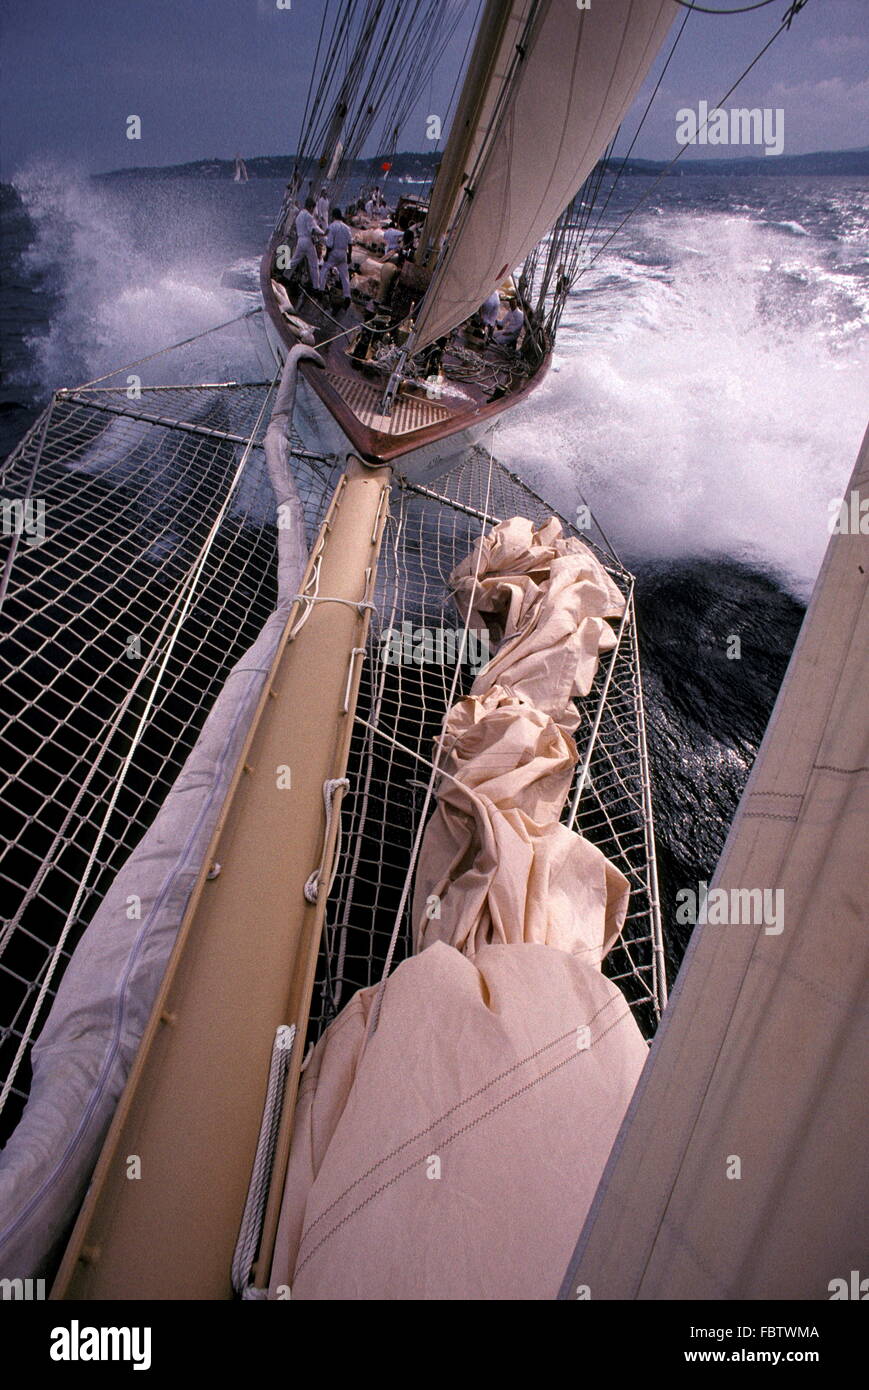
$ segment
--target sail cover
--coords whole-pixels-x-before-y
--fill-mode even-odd
[[[608,145],[653,61],[677,10],[673,0],[608,0],[580,10],[573,0],[540,0],[532,7],[528,28],[496,112],[493,131],[470,175],[469,196],[464,202],[420,310],[415,347],[422,348],[468,318],[551,228]],[[492,63],[490,80],[503,82],[503,62]],[[505,36],[514,45],[514,27],[508,24]]]
[[[537,530],[517,517],[496,526],[473,559],[487,592],[466,591],[467,563],[452,578],[466,604],[477,602],[505,637],[495,685],[481,672],[470,693],[447,714],[438,806],[425,831],[416,880],[413,916],[417,954],[400,964],[384,987],[362,989],[323,1034],[303,1075],[271,1279],[271,1296],[310,1299],[538,1299],[555,1297],[565,1248],[565,1214],[586,1211],[648,1051],[621,991],[600,972],[600,961],[619,934],[627,909],[628,881],[594,845],[558,822],[571,785],[577,749],[566,727],[579,719],[570,697],[593,676],[591,649],[606,650],[614,638],[603,617],[625,606],[592,552],[553,522]],[[531,654],[536,634],[555,631],[559,614],[564,631],[580,628],[585,638],[574,649]]]
[[[869,538],[864,529],[869,496],[869,436],[867,432],[778,702],[707,899],[708,924],[697,926],[644,1076],[562,1288],[562,1298],[755,1300],[864,1298],[869,1229],[866,1184],[869,1114],[866,1089],[869,865],[869,718]],[[733,919],[734,894],[761,887],[779,893],[760,925]]]

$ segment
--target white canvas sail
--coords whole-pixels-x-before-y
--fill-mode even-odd
[[[859,532],[869,496],[869,437],[867,432],[828,553],[768,730],[707,899],[709,924],[697,925],[672,1000],[562,1289],[562,1298],[625,1299],[796,1299],[865,1298],[865,1287],[853,1289],[868,1274],[869,1218],[865,1195],[869,1118],[866,1096],[869,867],[866,852],[869,841],[869,535]],[[733,892],[761,887],[781,894],[762,925],[733,922]],[[726,890],[729,924],[714,921],[722,906],[713,891]]]
[[[516,516],[494,527],[450,577],[460,611],[470,608],[504,634],[500,650],[445,719],[438,806],[426,827],[416,871],[412,916],[416,950],[385,983],[359,991],[320,1038],[300,1090],[271,1283],[274,1297],[289,1286],[297,1299],[541,1299],[554,1297],[564,1250],[565,1213],[585,1211],[646,1056],[645,1043],[621,991],[599,968],[624,926],[629,882],[595,845],[559,822],[579,755],[569,731],[581,722],[572,696],[588,695],[601,655],[615,646],[615,636],[604,617],[622,614],[626,601],[589,548],[551,519],[541,527]]]
[[[466,178],[475,165],[491,126],[496,104],[510,75],[517,45],[527,24],[535,0],[488,0],[478,28],[473,52],[468,65],[457,108],[432,192],[417,256],[419,264],[425,264],[432,249],[438,249],[455,216],[462,198]]]
[[[494,130],[480,151],[465,198],[419,314],[415,347],[420,349],[468,318],[549,230],[604,151],[639,88],[678,10],[672,0],[612,0],[579,10],[573,0],[541,0],[536,6],[513,5],[501,42],[516,55],[505,80],[503,55],[488,64],[489,91],[498,97],[477,102],[481,118],[495,112]],[[454,139],[466,146],[471,159],[480,145],[459,124]],[[531,11],[517,49],[514,9]],[[444,155],[445,170],[452,166],[450,143]]]

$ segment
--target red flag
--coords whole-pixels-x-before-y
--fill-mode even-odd
[[[384,161],[381,165],[381,170],[384,172],[388,172],[392,166],[390,161]]]

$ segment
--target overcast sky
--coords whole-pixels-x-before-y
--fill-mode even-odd
[[[292,9],[278,9],[279,0],[3,0],[2,13],[2,91],[0,95],[0,176],[6,179],[33,160],[48,157],[90,172],[140,165],[165,165],[207,158],[290,153],[294,151],[324,0],[292,0]],[[728,104],[784,110],[784,154],[869,146],[869,0],[811,0]],[[681,42],[633,154],[664,159],[677,152],[675,111],[703,100],[713,105],[777,27],[788,5],[779,0],[758,12],[727,18],[690,13]],[[444,110],[478,0],[444,0],[466,11],[439,75],[424,93],[398,147],[425,150],[425,116]],[[750,150],[706,146],[688,149],[685,157],[733,156]],[[137,142],[126,139],[126,117],[141,115],[143,138]],[[633,133],[645,102],[642,93],[622,130]],[[732,6],[747,0],[702,0],[707,6]]]

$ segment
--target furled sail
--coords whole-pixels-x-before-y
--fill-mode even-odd
[[[313,1053],[300,1089],[271,1282],[274,1297],[291,1285],[293,1298],[437,1299],[546,1298],[555,1295],[565,1236],[564,1213],[586,1211],[647,1053],[623,994],[599,969],[624,924],[630,884],[597,846],[559,822],[578,756],[569,730],[580,722],[572,695],[588,692],[600,655],[616,642],[604,618],[622,613],[625,600],[584,542],[565,536],[554,518],[541,527],[516,517],[495,526],[451,577],[460,610],[470,608],[503,637],[501,650],[445,718],[438,807],[426,827],[416,877],[413,916],[417,954],[400,964],[385,985],[360,990],[327,1029]]]
[[[434,245],[458,204],[447,246],[418,315],[415,347],[422,348],[468,318],[549,230],[604,151],[646,75],[677,11],[673,0],[612,0],[580,10],[572,0],[515,0],[502,26],[490,14],[482,20],[490,47],[487,55],[475,54],[488,86],[470,106],[464,98],[442,161],[444,191],[435,187],[426,241]],[[469,176],[466,194],[456,176],[456,149],[462,178]],[[481,142],[479,132],[485,124],[489,138]],[[505,10],[503,0],[495,0],[495,9]]]
[[[869,1226],[865,1164],[869,1133],[866,1081],[869,944],[866,928],[869,826],[869,537],[859,529],[869,493],[868,431],[771,721],[706,900],[706,924],[697,926],[652,1053],[562,1289],[562,1298],[631,1299],[823,1300],[864,1298]],[[776,894],[746,921],[747,891]]]

